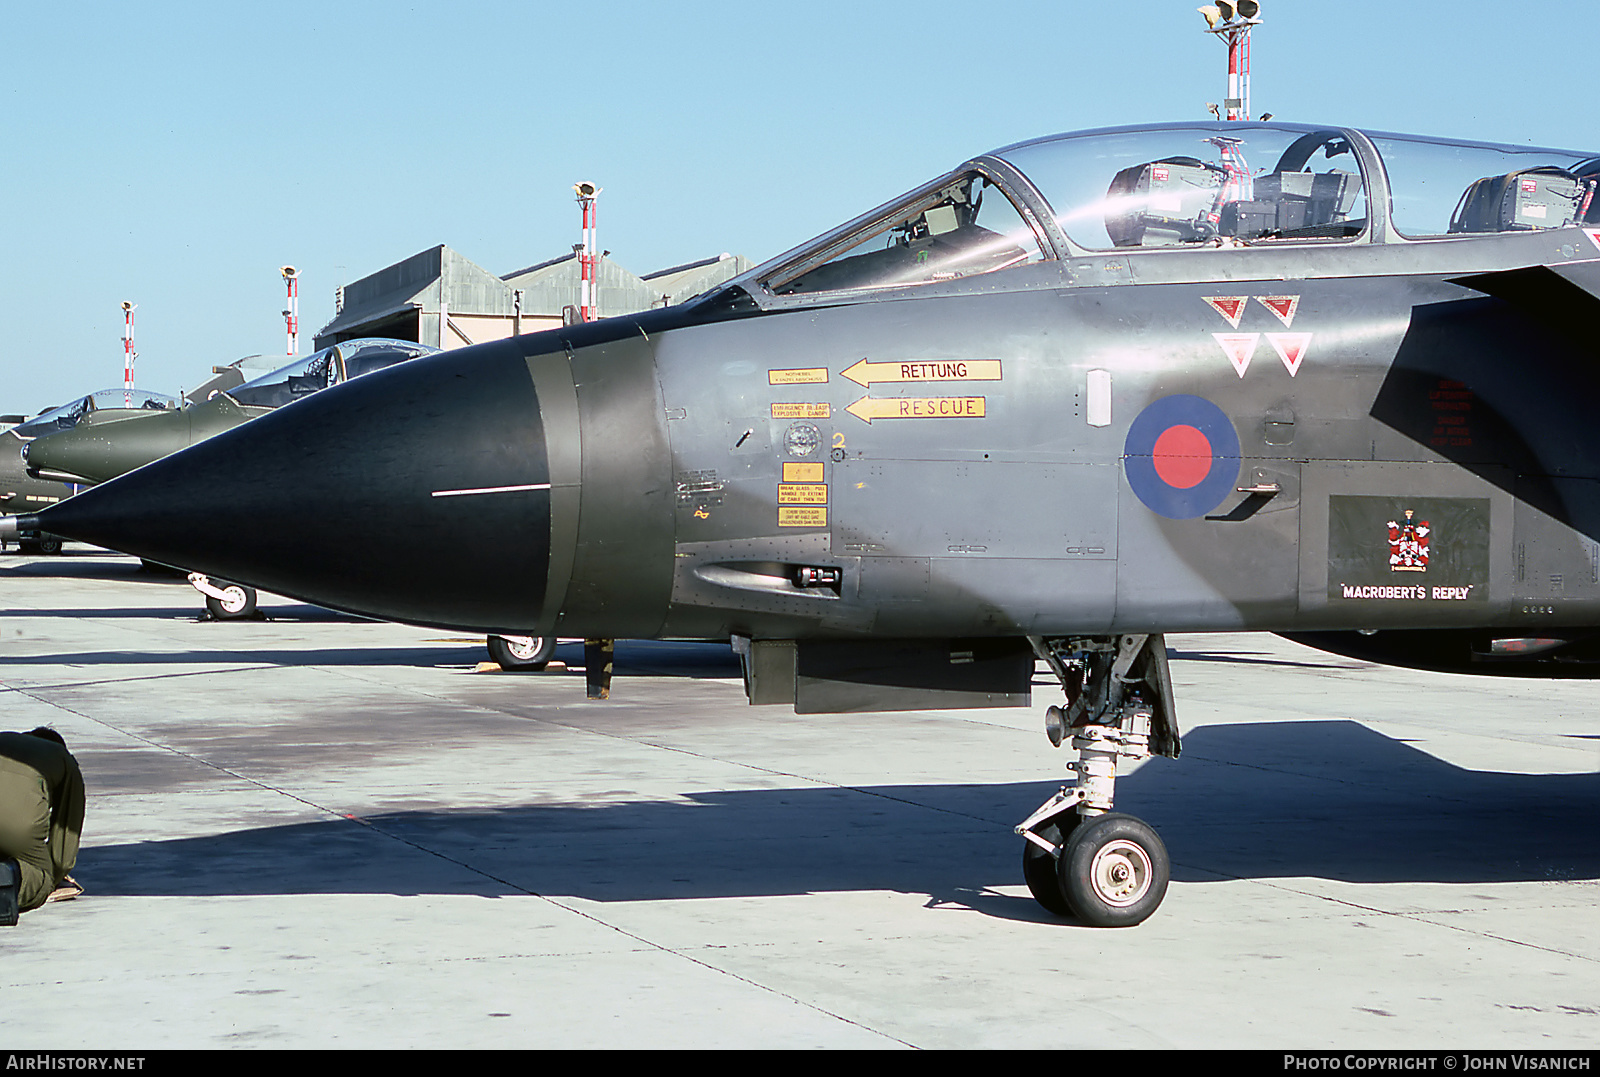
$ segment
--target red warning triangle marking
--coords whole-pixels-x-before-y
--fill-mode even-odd
[[[1266,335],[1292,377],[1296,375],[1309,347],[1312,333],[1282,333]]]
[[[1275,314],[1286,328],[1290,327],[1298,305],[1300,296],[1257,296],[1256,300]]]
[[[1222,348],[1239,376],[1243,378],[1251,360],[1261,334],[1213,334],[1214,338]]]
[[[1594,229],[1586,228],[1582,230],[1591,238],[1598,248],[1600,246],[1600,229]]]
[[[1237,297],[1203,297],[1207,303],[1229,322],[1232,327],[1237,328],[1249,297],[1239,296]]]

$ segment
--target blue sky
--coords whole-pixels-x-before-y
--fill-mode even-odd
[[[0,80],[0,205],[0,412],[31,412],[122,380],[121,300],[138,302],[138,385],[171,393],[199,383],[216,363],[283,349],[281,264],[300,267],[302,346],[332,314],[334,288],[439,242],[500,274],[566,251],[579,237],[572,182],[600,183],[599,241],[621,265],[640,273],[726,250],[764,259],[984,150],[1038,135],[1106,125],[1205,118],[1204,103],[1222,98],[1226,55],[1186,0],[960,2],[654,3],[280,2],[8,5]],[[1523,5],[1415,0],[1385,6],[1266,0],[1255,40],[1254,107],[1282,119],[1551,146],[1600,147],[1600,121],[1585,111],[1588,55],[1576,42],[1592,23],[1592,0]]]

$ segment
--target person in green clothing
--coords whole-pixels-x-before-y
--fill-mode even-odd
[[[10,894],[0,893],[0,911],[8,912],[14,897],[16,911],[30,911],[50,900],[76,896],[81,890],[69,875],[76,862],[85,809],[85,794],[81,771],[60,734],[46,726],[25,733],[0,731],[0,890],[10,889]]]

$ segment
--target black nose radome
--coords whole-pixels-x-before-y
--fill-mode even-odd
[[[544,601],[550,553],[550,471],[540,404],[524,356],[511,344],[491,344],[410,361],[325,390],[67,500],[51,510],[52,532],[339,609],[391,620],[477,630],[525,631],[538,622]]]

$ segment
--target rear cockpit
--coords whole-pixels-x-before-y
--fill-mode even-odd
[[[1392,193],[1392,225],[1399,234],[1409,238],[1474,235],[1600,224],[1600,201],[1593,196],[1600,176],[1600,156],[1572,151],[1457,142],[1375,133],[1369,136],[1384,165]]]

